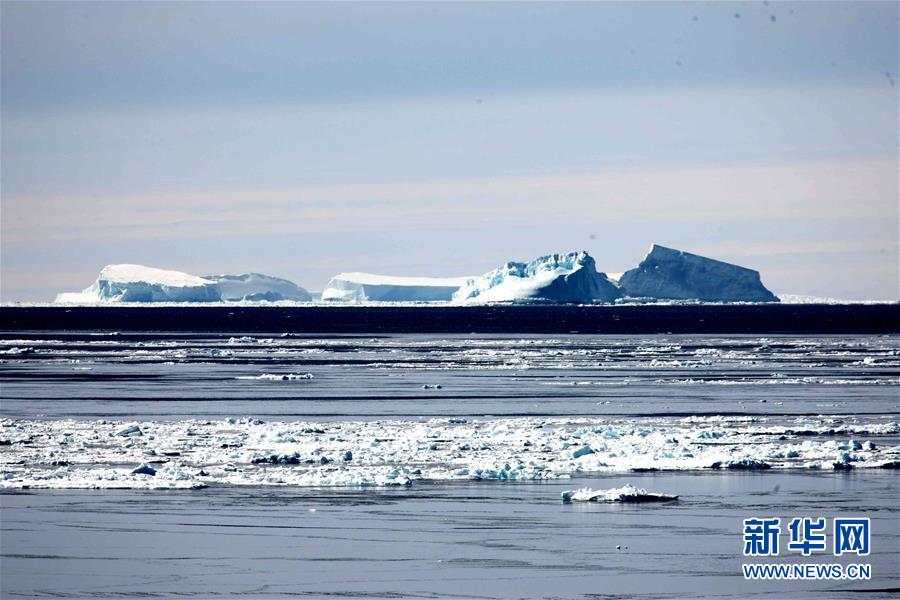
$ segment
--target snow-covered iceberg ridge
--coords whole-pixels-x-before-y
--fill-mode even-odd
[[[617,286],[609,280],[605,274],[597,271],[594,259],[585,251],[543,256],[526,263],[510,262],[477,278],[471,279],[452,296],[455,302],[464,303],[532,301],[589,303],[594,301],[611,302],[623,295]]]
[[[626,296],[642,298],[692,300],[719,302],[779,302],[778,298],[762,284],[759,272],[747,268],[654,244],[650,251],[638,266],[622,274],[617,282]]]
[[[326,301],[353,302],[375,301],[392,302],[423,302],[450,301],[454,293],[469,280],[465,277],[457,278],[406,277],[380,275],[357,272],[339,273],[331,279],[322,293],[321,300]]]
[[[227,301],[311,301],[312,297],[307,290],[286,279],[258,273],[246,273],[244,274],[226,274],[206,275],[202,278],[217,282],[221,295],[221,299]]]
[[[182,272],[162,269],[133,264],[113,264],[103,268],[94,284],[80,293],[63,293],[57,296],[56,302],[215,302],[221,300],[220,288],[216,282]]]

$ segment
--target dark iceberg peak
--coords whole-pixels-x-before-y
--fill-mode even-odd
[[[707,301],[779,302],[778,298],[762,284],[759,273],[755,270],[655,244],[637,267],[626,272],[620,277],[619,284],[627,296],[663,299],[691,299]]]

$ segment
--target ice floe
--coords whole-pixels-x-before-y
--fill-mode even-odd
[[[280,374],[264,373],[257,375],[249,375],[235,377],[239,380],[251,380],[274,381],[286,381],[309,380],[314,378],[314,375],[310,373],[304,373],[298,374],[292,373]]]
[[[638,488],[629,484],[622,487],[603,490],[593,490],[589,488],[583,488],[576,490],[569,490],[561,492],[561,498],[564,503],[579,502],[614,502],[631,503],[654,502],[665,502],[677,500],[679,496],[661,493],[649,492],[642,488]]]

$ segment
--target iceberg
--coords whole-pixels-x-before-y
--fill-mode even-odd
[[[650,251],[637,267],[623,273],[618,282],[626,296],[643,298],[712,301],[779,302],[778,298],[762,284],[759,273],[754,270],[654,244]]]
[[[322,301],[358,302],[371,301],[384,301],[388,302],[403,301],[421,302],[450,301],[454,293],[470,279],[466,277],[457,278],[402,277],[353,272],[338,274],[329,281],[321,296]]]
[[[214,281],[177,271],[167,270],[132,264],[113,264],[103,268],[94,284],[80,293],[65,293],[58,295],[57,302],[214,302],[222,300],[218,284]]]
[[[477,278],[470,279],[453,296],[453,301],[461,303],[476,303],[530,301],[589,303],[596,301],[611,302],[622,296],[621,291],[605,274],[596,270],[595,261],[586,251],[542,256],[527,263],[510,262]]]
[[[206,275],[202,278],[218,283],[222,301],[311,301],[312,298],[308,291],[289,280],[268,275],[253,272],[242,274],[222,274]]]

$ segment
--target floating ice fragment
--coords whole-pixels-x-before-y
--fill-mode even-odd
[[[116,433],[117,436],[128,437],[138,437],[143,435],[143,434],[139,426],[133,425]]]
[[[764,470],[772,468],[767,462],[755,459],[745,458],[740,460],[730,461],[716,461],[709,467],[713,469],[744,470]]]
[[[576,450],[572,454],[572,458],[579,458],[586,455],[594,454],[595,452],[590,446],[586,445]]]
[[[622,502],[626,503],[651,502],[664,502],[677,500],[678,496],[661,493],[648,492],[645,488],[637,488],[629,484],[619,488],[614,488],[606,490],[593,490],[589,488],[583,488],[576,490],[568,490],[561,493],[563,503],[578,502]]]
[[[277,381],[285,381],[308,380],[315,378],[311,373],[296,374],[292,373],[284,374],[276,374],[264,373],[256,376],[239,376],[235,379],[242,380],[254,380]]]
[[[5,350],[0,350],[0,354],[17,355],[30,354],[35,352],[35,349],[32,347],[18,347],[14,346]]]
[[[132,474],[144,474],[152,476],[156,476],[156,470],[152,467],[146,464],[147,463],[142,463],[140,466],[131,471]]]
[[[289,464],[293,465],[300,464],[300,455],[298,451],[290,455],[286,454],[277,455],[279,454],[273,454],[265,456],[259,456],[251,459],[251,464]]]

